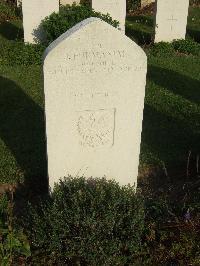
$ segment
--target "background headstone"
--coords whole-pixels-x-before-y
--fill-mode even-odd
[[[189,4],[189,0],[157,0],[157,5],[156,10],[157,8],[156,17],[155,38],[155,42],[165,41],[166,42],[170,42],[174,40],[175,39],[185,39],[187,22],[188,10]]]
[[[67,5],[67,4],[71,5],[75,2],[77,4],[81,3],[80,2],[80,0],[60,0],[60,4],[63,5]]]
[[[42,20],[47,16],[54,12],[58,12],[59,10],[59,0],[23,0],[22,3],[23,18],[24,36],[24,41],[30,43],[36,43],[41,40],[45,38],[43,31],[40,25]]]
[[[48,164],[49,182],[51,187],[63,177],[68,175],[90,177],[101,177],[105,176],[109,179],[114,179],[121,184],[133,184],[137,182],[144,100],[147,62],[146,56],[141,48],[115,28],[97,18],[89,18],[80,23],[62,35],[46,49],[44,63],[44,83]]]
[[[95,11],[100,12],[103,14],[105,14],[109,13],[112,18],[120,22],[120,26],[119,26],[122,31],[125,32],[125,27],[126,9],[126,0],[92,0],[92,7]]]

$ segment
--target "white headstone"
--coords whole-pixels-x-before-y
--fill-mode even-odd
[[[66,4],[71,5],[74,3],[79,4],[80,2],[80,0],[60,0],[60,4],[63,5],[68,5]]]
[[[30,43],[36,43],[45,38],[45,36],[43,31],[40,25],[42,20],[47,16],[54,12],[58,12],[59,10],[59,0],[23,0],[22,3],[23,18],[24,36],[24,41]]]
[[[166,42],[170,42],[174,40],[175,39],[185,39],[187,22],[188,10],[189,4],[189,0],[157,0],[157,10],[156,19],[155,38],[155,42],[165,41]]]
[[[150,4],[155,2],[155,0],[141,0],[141,7],[143,8],[148,5],[150,5]]]
[[[141,48],[115,28],[97,18],[89,18],[80,23],[62,35],[46,49],[44,63],[44,83],[48,163],[49,183],[51,187],[64,176],[105,177],[109,179],[114,179],[121,184],[133,184],[137,182],[142,124],[146,77],[147,61],[146,56]]]
[[[95,11],[100,12],[103,14],[105,14],[109,13],[112,18],[112,19],[116,20],[120,22],[120,26],[119,26],[122,31],[125,32],[125,27],[126,9],[126,0],[92,0],[92,7]]]

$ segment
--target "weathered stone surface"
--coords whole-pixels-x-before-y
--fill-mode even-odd
[[[48,163],[49,182],[51,187],[61,178],[68,175],[90,177],[101,177],[105,176],[109,179],[114,179],[121,184],[133,184],[137,182],[138,169],[145,89],[147,62],[146,55],[140,47],[115,28],[97,18],[89,18],[80,23],[62,35],[46,49],[44,63],[44,83]]]
[[[24,41],[28,43],[37,43],[45,38],[45,36],[41,26],[41,21],[47,16],[54,12],[58,12],[59,10],[59,0],[23,0],[22,3],[23,18],[24,36]]]
[[[120,23],[120,28],[124,33],[125,31],[125,27],[126,9],[126,0],[92,0],[92,7],[94,10],[102,13],[105,14],[109,13],[113,19],[119,21]]]
[[[170,42],[174,40],[175,39],[185,39],[187,22],[188,10],[189,4],[189,0],[157,0],[156,24],[155,33],[155,42],[165,41],[166,42]]]

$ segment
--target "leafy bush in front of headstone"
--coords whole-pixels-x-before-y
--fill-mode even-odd
[[[43,28],[46,34],[46,40],[48,44],[52,42],[69,29],[78,23],[90,17],[96,17],[100,18],[115,27],[119,27],[119,22],[115,20],[112,20],[111,16],[108,14],[105,15],[98,12],[95,12],[90,6],[86,5],[77,5],[73,4],[72,6],[69,5],[61,7],[59,13],[54,13],[52,14],[48,17],[43,20],[42,25]]]
[[[188,55],[192,55],[196,56],[200,55],[200,44],[191,39],[185,39],[187,40],[181,39],[179,40],[175,40],[171,43],[167,42],[162,42],[154,43],[154,44],[150,46],[150,54],[154,56],[172,55],[173,53],[177,52]]]
[[[0,43],[0,64],[11,65],[40,65],[42,62],[42,56],[45,48],[43,45],[29,44],[25,44],[22,42],[9,41],[11,42],[4,42]]]
[[[74,178],[68,177],[56,185],[50,199],[44,204],[37,208],[28,206],[29,215],[23,218],[23,223],[30,235],[33,250],[37,248],[37,257],[40,256],[39,250],[49,256],[52,262],[62,265],[70,263],[74,265],[123,265],[134,261],[134,256],[141,248],[141,236],[144,228],[144,217],[143,202],[140,196],[135,193],[134,187],[128,186],[120,187],[116,182],[103,179],[94,179]]]
[[[150,48],[150,54],[154,56],[171,55],[175,52],[174,51],[172,44],[167,42],[157,42],[159,43],[154,43]]]
[[[21,257],[21,263],[23,257],[25,258],[30,256],[31,254],[30,250],[30,246],[27,238],[22,229],[16,227],[15,218],[13,214],[13,209],[14,205],[13,200],[8,198],[7,195],[2,195],[1,193],[0,198],[0,265],[5,266],[9,265],[13,265],[13,263],[18,261],[18,257]]]
[[[200,44],[196,42],[191,39],[185,39],[187,40],[182,39],[180,40],[174,40],[172,44],[174,49],[175,49],[175,51],[186,54],[196,55],[200,55]]]
[[[93,0],[80,0],[80,4],[83,5],[91,6],[91,1]]]

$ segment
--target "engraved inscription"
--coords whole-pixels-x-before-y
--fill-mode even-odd
[[[132,70],[137,71],[141,71],[143,67],[139,65],[135,66],[132,62],[132,64],[125,64],[125,60],[128,56],[124,50],[110,50],[110,51],[99,48],[99,43],[98,48],[90,51],[73,52],[69,53],[69,51],[63,52],[64,55],[62,60],[66,63],[65,64],[61,64],[56,67],[52,66],[48,71],[50,75],[54,74],[58,74],[66,76],[71,76],[79,74],[93,74],[103,72],[106,74],[113,73],[117,73],[128,72]]]
[[[77,129],[79,138],[79,141],[81,146],[94,148],[103,146],[110,147],[114,145],[114,141],[115,121],[115,109],[101,109],[99,110],[87,110],[77,113],[80,113],[78,117],[77,125]]]
[[[171,21],[171,32],[173,30],[173,26],[174,22],[175,22],[179,21],[173,17],[173,15],[170,16],[172,17],[166,20]]]
[[[75,101],[77,100],[78,104],[80,100],[81,99],[86,101],[91,100],[105,100],[109,98],[118,96],[118,92],[116,91],[106,91],[108,90],[100,91],[96,91],[96,92],[89,90],[89,91],[85,89],[75,90],[77,89],[70,89],[69,92],[69,97],[73,99]]]

